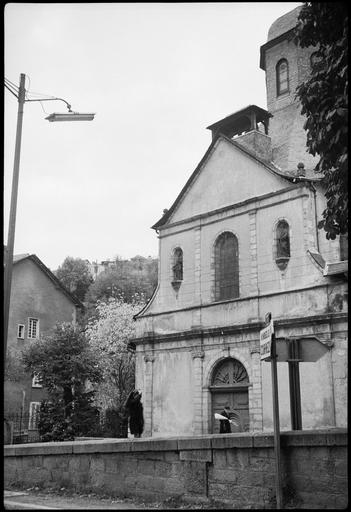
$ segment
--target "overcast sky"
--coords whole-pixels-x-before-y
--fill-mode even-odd
[[[60,97],[69,102],[74,111],[97,113],[93,122],[50,123],[44,119],[51,112],[67,112],[64,102],[25,102],[22,141],[15,246],[15,253],[35,253],[50,269],[55,270],[67,256],[99,261],[115,257],[158,256],[158,240],[156,232],[150,228],[162,215],[163,209],[170,207],[211,143],[211,132],[205,127],[252,103],[266,109],[265,74],[259,67],[259,49],[266,41],[269,28],[275,19],[298,6],[301,2],[199,3],[27,3],[8,3],[5,8],[5,77],[18,87],[20,74],[25,73],[28,98]],[[18,104],[16,98],[5,89],[4,243],[7,238]]]

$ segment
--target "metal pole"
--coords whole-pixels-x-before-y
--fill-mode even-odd
[[[277,363],[276,344],[275,335],[273,332],[272,336],[271,351],[271,366],[272,384],[273,406],[274,437],[275,462],[276,472],[276,508],[281,510],[282,506],[282,480],[281,475],[280,452],[280,436],[279,413],[278,388],[277,369]]]
[[[17,125],[15,151],[13,172],[12,187],[9,222],[8,239],[5,257],[4,284],[4,360],[6,363],[9,315],[12,275],[13,257],[15,233],[16,215],[18,188],[19,171],[22,129],[23,116],[25,97],[25,74],[21,74],[18,97],[18,106]]]

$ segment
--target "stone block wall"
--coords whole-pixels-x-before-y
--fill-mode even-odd
[[[162,439],[114,440],[94,440],[5,446],[5,489],[12,485],[23,486],[62,486],[82,491],[92,490],[117,496],[139,496],[145,499],[165,499],[172,496],[179,497],[191,502],[210,502],[238,508],[275,508],[275,467],[273,435],[245,433]],[[284,504],[294,508],[306,508],[341,509],[347,507],[347,431],[340,429],[335,430],[287,432],[281,434],[281,464]]]

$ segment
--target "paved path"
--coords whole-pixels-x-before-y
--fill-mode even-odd
[[[15,491],[8,491],[4,490],[4,506],[5,510],[51,510],[68,509],[66,510],[79,509],[86,510],[93,509],[102,510],[106,509],[115,510],[130,510],[134,509],[153,510],[157,510],[159,507],[152,507],[142,503],[136,503],[135,501],[127,499],[89,497],[76,495],[72,496],[63,496],[56,494],[39,492]]]

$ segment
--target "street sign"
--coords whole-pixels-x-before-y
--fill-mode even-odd
[[[274,332],[274,330],[273,321],[271,317],[270,320],[268,324],[265,328],[260,331],[260,346],[261,360],[271,359],[271,352],[272,336]]]

